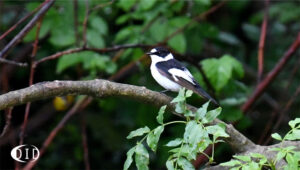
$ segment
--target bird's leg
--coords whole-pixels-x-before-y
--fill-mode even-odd
[[[160,91],[160,93],[165,93],[169,91],[167,88],[166,90]]]

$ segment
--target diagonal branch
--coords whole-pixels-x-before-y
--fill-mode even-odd
[[[0,53],[0,58],[5,58],[5,57],[11,48],[13,47],[22,40],[27,33],[34,27],[36,23],[49,9],[53,4],[56,1],[54,0],[47,0],[47,2],[37,13],[32,19],[17,35],[4,47]]]
[[[268,14],[269,4],[269,0],[265,0],[265,10],[263,22],[261,28],[261,32],[259,44],[258,57],[258,82],[260,82],[263,74],[264,58],[264,50],[266,34],[267,27],[268,21]]]
[[[242,107],[241,109],[244,113],[248,111],[254,102],[261,96],[268,86],[269,85],[270,85],[275,78],[280,72],[283,68],[294,53],[296,52],[300,45],[300,31],[296,39],[290,47],[282,57],[280,61],[277,64],[268,74],[258,85],[253,94]]]

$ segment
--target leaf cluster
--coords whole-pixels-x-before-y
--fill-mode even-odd
[[[227,162],[219,164],[223,166],[233,167],[231,169],[235,170],[244,169],[261,169],[264,167],[268,167],[274,170],[277,162],[283,160],[287,162],[287,165],[280,167],[285,170],[290,170],[299,169],[300,167],[300,152],[295,150],[296,148],[295,146],[281,147],[283,146],[280,147],[270,148],[269,151],[273,151],[277,152],[276,157],[275,159],[269,160],[265,157],[267,156],[257,153],[252,153],[248,155],[235,155],[233,159]],[[291,128],[291,129],[283,138],[277,133],[272,134],[271,137],[281,142],[281,144],[285,141],[299,140],[300,138],[300,118],[296,118],[295,120],[292,120],[288,123]]]
[[[225,127],[221,124],[211,125],[207,125],[210,123],[220,114],[222,109],[220,107],[216,109],[208,111],[209,102],[206,103],[195,112],[188,110],[186,104],[186,99],[192,95],[192,91],[188,90],[186,91],[183,87],[180,91],[177,97],[173,99],[172,103],[176,103],[176,111],[184,116],[186,119],[185,121],[177,120],[176,121],[164,122],[164,114],[167,106],[162,106],[159,111],[156,119],[159,124],[157,127],[151,130],[146,126],[131,132],[127,137],[127,139],[145,135],[141,140],[137,142],[137,145],[130,149],[127,153],[127,158],[124,164],[124,170],[127,170],[133,162],[133,155],[135,155],[135,162],[138,169],[149,169],[149,154],[143,142],[146,140],[145,142],[152,151],[155,152],[157,148],[160,137],[166,126],[179,123],[185,125],[184,133],[182,138],[177,138],[168,142],[165,146],[170,147],[169,153],[171,154],[166,162],[166,166],[168,170],[177,169],[194,169],[194,167],[191,163],[192,160],[195,160],[197,155],[201,153],[205,154],[209,158],[211,164],[212,163],[214,154],[210,157],[203,152],[209,146],[219,142],[223,142],[220,138],[230,137],[225,131]]]

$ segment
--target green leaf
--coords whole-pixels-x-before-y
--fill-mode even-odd
[[[174,160],[167,160],[166,165],[167,169],[170,170],[175,170],[174,164]]]
[[[203,119],[205,116],[207,112],[208,104],[209,106],[209,101],[207,102],[206,103],[202,105],[203,106],[199,108],[196,112],[196,118],[195,116],[196,120],[198,120]]]
[[[147,143],[150,148],[155,152],[157,147],[157,144],[159,140],[160,136],[164,129],[164,126],[158,126],[157,129],[156,127],[152,133],[151,131],[147,138]]]
[[[111,61],[110,57],[105,55],[99,55],[98,53],[87,51],[83,52],[82,52],[65,55],[64,56],[59,58],[58,63],[56,68],[56,72],[59,73],[63,72],[66,69],[77,64],[82,63],[83,63],[83,67],[85,70],[92,71],[104,71],[111,74],[112,73],[116,71],[116,65],[115,63]]]
[[[135,6],[136,0],[119,0],[118,2],[118,6],[122,8],[123,10],[128,12],[133,6],[134,4]]]
[[[168,26],[166,20],[161,19],[157,19],[152,25],[149,29],[149,30],[151,37],[155,42],[159,42],[165,39],[163,38],[166,38],[168,29]],[[157,31],[158,30],[160,31]]]
[[[146,10],[147,10],[153,7],[157,0],[141,0],[140,3],[141,9]]]
[[[240,160],[247,162],[250,162],[251,161],[251,157],[249,156],[238,155],[234,155],[233,157]]]
[[[208,133],[214,135],[215,139],[219,137],[229,137],[229,136],[225,131],[223,128],[218,125],[214,125],[210,126],[207,126],[206,128]]]
[[[295,128],[296,124],[299,124],[300,122],[300,118],[296,118],[295,120],[288,121],[290,122],[288,123],[291,128]]]
[[[165,105],[161,107],[156,118],[156,119],[159,124],[163,124],[163,119],[164,117],[163,116],[165,112],[165,110],[167,106]]]
[[[186,106],[184,102],[178,102],[175,106],[175,111],[178,113],[184,113],[186,109]]]
[[[255,162],[250,162],[249,165],[249,170],[259,170],[262,168],[259,168],[259,164]]]
[[[170,47],[176,51],[182,54],[185,53],[186,49],[186,45],[187,43],[185,38],[183,34],[181,33],[182,34],[178,34],[173,37],[167,42]]]
[[[194,120],[188,122],[185,128],[184,137],[184,141],[187,143],[191,144],[192,147],[198,146],[197,145],[201,140],[203,136],[205,133],[205,132],[201,125],[197,124],[198,123]]]
[[[220,32],[218,35],[218,37],[221,41],[231,45],[235,45],[237,46],[241,44],[241,41],[234,35],[228,32]]]
[[[276,160],[275,158],[276,162],[280,160],[285,157],[286,153],[287,152],[281,151],[279,151],[276,156]]]
[[[236,77],[238,78],[242,78],[244,76],[244,72],[242,64],[237,60],[233,57],[230,55],[226,54],[222,56],[221,61],[222,62],[227,63],[231,63],[231,65],[233,69],[233,73],[238,76]]]
[[[185,97],[187,98],[192,96],[193,92],[194,91],[188,90],[187,89]]]
[[[181,156],[178,160],[178,162],[177,162],[180,167],[182,167],[182,169],[187,170],[194,170],[195,169],[191,162],[186,159],[182,157]]]
[[[277,140],[282,141],[282,137],[277,133],[274,133],[270,136],[273,136],[271,137]]]
[[[101,35],[98,31],[94,30],[88,30],[87,33],[87,38],[86,36],[88,44],[92,46],[97,48],[101,48],[105,47],[105,43]]]
[[[238,61],[231,56],[229,55],[225,55],[218,59],[207,59],[202,61],[201,63],[203,67],[203,69],[206,75],[216,90],[219,91],[227,84],[230,79],[232,79],[232,75],[237,75],[238,78],[241,78],[244,74],[243,68],[239,61]]]
[[[130,133],[127,137],[127,139],[130,139],[137,136],[141,136],[146,133],[150,132],[150,130],[146,125],[144,128],[140,128],[134,131],[130,132]]]
[[[148,170],[149,168],[148,169],[149,159],[149,154],[145,147],[144,148],[143,144],[139,143],[136,147],[135,152],[135,159],[136,165],[138,170]]]
[[[242,25],[242,28],[248,38],[253,41],[256,42],[259,40],[260,30],[258,26],[249,24],[247,23],[246,23]]]
[[[200,4],[201,5],[206,5],[207,6],[211,4],[211,0],[195,0],[195,2]]]
[[[222,109],[221,107],[217,107],[219,108],[210,111],[206,113],[205,118],[204,120],[206,121],[202,123],[210,123],[211,122],[221,113]]]
[[[298,160],[296,159],[295,158],[292,154],[288,153],[286,156],[286,158],[288,165],[288,169],[295,170],[293,169],[298,169]]]
[[[91,18],[90,23],[92,27],[102,35],[106,35],[108,32],[108,27],[106,21],[102,18],[98,16],[94,16],[92,17]]]
[[[195,160],[197,155],[197,148],[196,150],[197,145],[193,146],[192,146],[189,144],[184,144],[179,151],[178,153],[177,151],[177,157],[181,156],[185,157],[189,160],[192,161],[190,160]]]
[[[236,160],[230,160],[230,161],[223,163],[219,164],[222,166],[232,166],[241,165],[242,163],[240,161]]]
[[[174,28],[168,33],[172,34],[175,30],[176,32],[176,28],[179,28],[184,26],[192,20],[188,17],[184,16],[179,16],[181,17],[175,17],[171,18],[168,22],[169,27],[172,28]]]
[[[219,91],[226,85],[231,77],[232,67],[228,64],[230,63],[221,63],[220,60],[214,59],[206,59],[201,62],[202,64],[203,69],[206,75],[216,90]]]
[[[250,153],[250,156],[254,158],[265,158],[265,156],[261,154],[257,153]]]
[[[132,36],[133,32],[133,28],[131,27],[126,27],[122,29],[116,34],[115,41],[117,43],[118,43],[127,39],[131,36]]]
[[[52,45],[56,46],[65,47],[65,46],[69,46],[75,43],[75,35],[74,30],[64,29],[52,29],[51,31],[51,35],[49,40]]]
[[[124,23],[128,21],[130,17],[130,14],[125,14],[120,16],[119,16],[116,21],[116,24],[119,25]]]
[[[132,157],[134,153],[136,148],[134,147],[132,148],[128,151],[126,155],[127,155],[126,161],[125,161],[124,165],[123,170],[127,170],[130,166],[133,160]]]
[[[175,139],[170,141],[165,145],[169,147],[174,147],[178,146],[182,143],[182,139],[181,138],[177,138]]]
[[[46,36],[48,32],[49,32],[51,28],[51,23],[52,25],[51,21],[47,20],[43,20],[42,24],[40,28],[39,35],[39,39],[40,39]],[[36,32],[37,26],[36,26],[24,37],[23,41],[26,42],[34,41],[36,36]]]
[[[288,140],[299,140],[300,138],[300,129],[293,129],[290,134],[289,132],[284,138]]]
[[[65,55],[59,58],[56,68],[56,73],[58,73],[58,74],[62,72],[66,69],[81,62],[82,62],[82,57],[81,59],[80,53],[73,53],[75,54],[71,54]]]
[[[184,96],[185,92],[185,88],[181,88],[177,96],[178,97],[176,97],[170,102],[172,103],[176,103],[180,102],[185,101],[185,94]]]

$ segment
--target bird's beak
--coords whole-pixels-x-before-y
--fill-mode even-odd
[[[145,54],[150,55],[154,53],[148,52]]]

